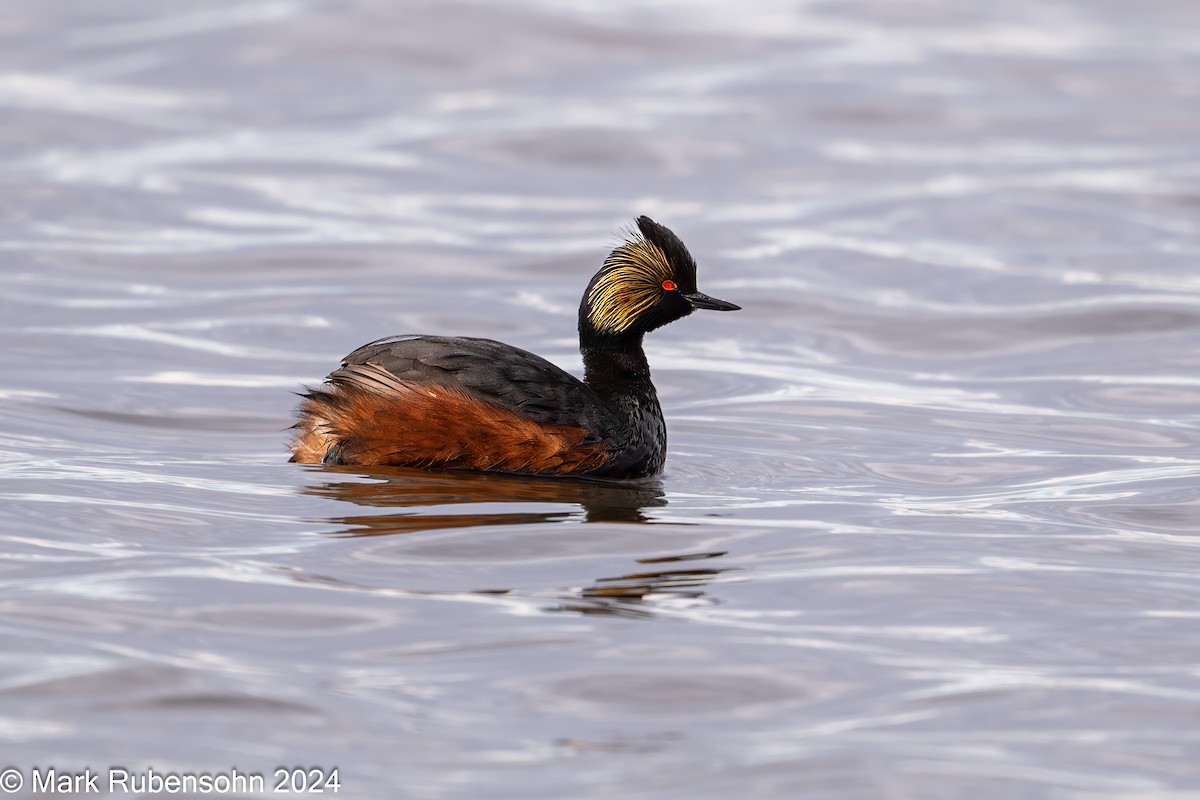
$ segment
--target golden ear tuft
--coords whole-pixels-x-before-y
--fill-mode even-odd
[[[656,245],[639,237],[620,246],[608,256],[588,295],[589,317],[597,331],[618,333],[628,330],[642,314],[649,310],[660,298],[665,283],[672,280],[673,271],[667,255]]]

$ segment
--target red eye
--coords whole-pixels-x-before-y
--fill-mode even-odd
[[[663,281],[662,288],[667,291],[673,291],[677,289],[677,284],[672,280],[668,279]]]

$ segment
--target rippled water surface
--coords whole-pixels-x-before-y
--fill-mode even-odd
[[[1182,798],[1200,794],[1200,17],[1194,2],[910,2],[416,3],[283,0],[80,3],[9,0],[0,16],[0,760],[16,766],[268,772],[280,765],[339,766],[343,795],[376,798]],[[633,486],[296,466],[285,462],[293,390],[319,380],[354,346],[394,332],[498,337],[578,372],[573,318],[582,288],[621,230],[643,212],[676,229],[699,258],[701,289],[745,306],[740,314],[695,316],[651,335],[647,345],[672,437],[663,479]]]

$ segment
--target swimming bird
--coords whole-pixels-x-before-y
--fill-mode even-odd
[[[607,478],[640,478],[659,474],[664,466],[667,441],[666,426],[643,347],[643,335],[700,309],[731,311],[740,307],[697,291],[696,263],[682,241],[669,229],[642,215],[635,231],[607,257],[586,288],[579,307],[578,330],[585,375],[582,381],[532,353],[490,339],[416,335],[387,337],[365,345],[348,355],[320,388],[311,388],[301,395],[291,460],[300,463],[457,469],[545,475],[582,475]]]

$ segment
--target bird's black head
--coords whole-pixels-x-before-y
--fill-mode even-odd
[[[589,284],[580,305],[579,324],[582,345],[597,344],[604,340],[640,339],[643,334],[688,315],[697,309],[738,310],[739,306],[699,293],[696,283],[696,263],[681,240],[670,230],[645,216],[637,218],[638,232],[612,252]]]

